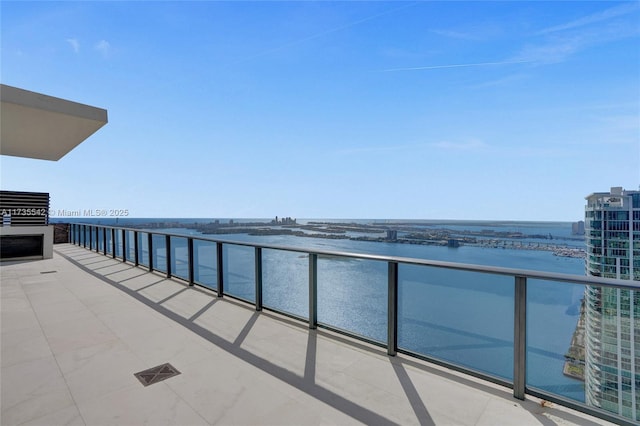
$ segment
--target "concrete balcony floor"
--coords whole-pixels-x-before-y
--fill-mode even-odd
[[[2,263],[1,270],[1,425],[164,425],[236,424],[241,425],[397,424],[478,425],[592,425],[609,423],[557,405],[542,406],[539,399],[515,400],[508,389],[405,356],[388,357],[384,349],[323,330],[309,330],[305,324],[270,312],[257,313],[252,306],[227,298],[217,299],[214,294],[71,245],[56,245],[53,260]],[[144,388],[133,374],[168,361],[182,374]]]

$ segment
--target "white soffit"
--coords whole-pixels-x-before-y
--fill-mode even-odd
[[[107,123],[107,110],[0,84],[0,98],[1,102],[0,119],[0,154],[4,155],[57,161]]]

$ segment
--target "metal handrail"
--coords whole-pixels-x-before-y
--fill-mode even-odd
[[[640,282],[628,280],[559,273],[513,268],[442,261],[385,255],[316,249],[309,249],[302,247],[268,244],[230,240],[155,231],[146,229],[126,228],[103,225],[76,223],[72,225],[84,225],[93,227],[121,229],[127,231],[149,234],[178,237],[195,240],[265,249],[269,249],[339,257],[389,262],[434,267],[464,271],[511,276],[520,276],[528,278],[584,285],[592,285],[630,290],[640,290]]]

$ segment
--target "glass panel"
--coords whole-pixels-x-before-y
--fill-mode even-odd
[[[127,248],[126,255],[128,261],[133,262],[135,258],[134,231],[131,231],[127,230],[126,232],[125,230],[126,248]]]
[[[90,226],[87,226],[85,233],[86,244],[87,248],[91,248],[91,238],[90,234],[92,229]]]
[[[120,229],[115,229],[115,243],[116,257],[122,258],[123,249],[122,244],[122,230]]]
[[[380,342],[387,342],[387,322],[388,288],[387,263],[383,262],[330,256],[319,256],[318,263],[318,321]]]
[[[138,257],[139,264],[145,266],[149,267],[149,258],[148,237],[148,233],[142,232],[138,232]]]
[[[215,242],[200,240],[193,240],[194,258],[194,282],[213,289],[217,289],[217,257],[216,244]]]
[[[255,265],[254,256],[255,249],[252,247],[240,246],[225,244],[223,248],[224,293],[252,301],[255,301]]]
[[[305,318],[309,318],[308,282],[309,276],[309,262],[307,254],[278,250],[262,249],[263,263],[263,305]]]
[[[400,264],[399,268],[398,303],[398,347],[409,350],[500,377],[512,380],[513,370],[514,278],[464,271],[457,271],[440,268]]]
[[[158,235],[154,234],[152,237],[153,265],[153,269],[158,271],[167,272],[166,255],[166,237],[163,235]]]
[[[104,248],[104,238],[102,234],[102,228],[98,227],[97,229],[96,227],[96,233],[95,237],[98,249],[98,251],[102,252],[104,251],[103,246]]]
[[[582,302],[584,297],[584,286],[539,280],[529,279],[527,286],[527,385],[567,397],[581,402],[585,401],[584,384],[584,311]]]
[[[172,275],[188,280],[189,279],[188,264],[188,239],[184,237],[175,237],[171,237],[171,267]]]
[[[106,245],[106,253],[108,254],[112,254],[112,242],[111,244],[112,237],[112,233],[110,228],[107,228],[106,231],[106,241],[105,239]]]
[[[91,249],[94,250],[96,249],[97,244],[96,233],[96,229],[95,227],[91,227],[89,233],[90,231],[90,237]]]

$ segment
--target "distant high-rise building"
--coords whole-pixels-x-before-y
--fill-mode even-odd
[[[585,395],[587,404],[607,410],[633,420],[640,420],[640,291],[623,290],[605,287],[587,286],[585,292],[586,303],[585,322],[586,337],[585,342]],[[587,249],[585,264],[587,275],[640,281],[640,191],[627,191],[619,187],[613,187],[610,192],[594,193],[586,197],[585,234]]]
[[[577,221],[579,222],[574,222],[572,225],[572,234],[575,235],[584,235],[585,232],[584,221]]]

